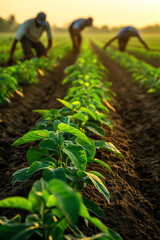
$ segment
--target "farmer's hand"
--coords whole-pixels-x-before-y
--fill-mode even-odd
[[[50,49],[46,48],[44,56],[47,57],[48,57],[48,54],[49,50]]]
[[[16,64],[16,61],[11,57],[10,57],[7,62],[8,67],[9,66],[13,66],[12,65]]]

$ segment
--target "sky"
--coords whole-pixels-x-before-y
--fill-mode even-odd
[[[35,17],[37,13],[42,11],[47,14],[47,19],[51,25],[55,24],[60,27],[64,26],[68,26],[72,21],[78,18],[82,17],[86,18],[90,16],[94,18],[94,25],[96,26],[107,25],[111,27],[116,26],[120,26],[131,25],[141,27],[148,25],[160,24],[160,0],[0,0],[0,17],[6,18],[13,13],[16,17],[16,20],[21,23],[30,18]]]

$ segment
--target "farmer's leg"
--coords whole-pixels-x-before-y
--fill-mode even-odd
[[[78,37],[78,51],[80,50],[81,42],[82,42],[82,38],[80,34],[80,32],[77,37]]]
[[[43,44],[39,41],[37,42],[32,42],[32,46],[35,50],[38,58],[39,57],[44,56],[46,54],[46,50]]]
[[[124,51],[126,50],[126,47],[129,39],[127,38],[119,38],[118,42],[119,44],[119,50],[123,52]]]
[[[129,40],[129,38],[126,38],[124,41],[124,52],[126,50],[127,44]]]
[[[69,31],[72,42],[73,46],[73,50],[77,49],[76,48],[75,37],[74,31],[70,28],[69,27]]]
[[[32,51],[32,45],[30,40],[25,36],[23,36],[21,40],[21,42],[23,50],[25,57],[25,59],[29,59],[33,57],[34,55]]]

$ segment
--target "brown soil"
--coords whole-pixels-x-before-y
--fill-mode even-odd
[[[138,84],[134,82],[129,74],[120,66],[114,62],[102,51],[94,45],[92,45],[95,51],[98,55],[103,64],[109,71],[108,78],[112,83],[112,89],[117,95],[112,104],[116,111],[110,113],[110,117],[116,124],[113,131],[107,131],[106,141],[111,141],[124,155],[124,159],[117,158],[112,154],[104,153],[104,151],[99,151],[98,156],[109,164],[114,172],[115,176],[113,177],[109,174],[101,167],[97,167],[102,174],[106,176],[106,183],[111,195],[111,203],[108,205],[102,196],[101,201],[98,195],[97,200],[107,216],[105,220],[106,225],[109,226],[119,232],[124,239],[129,240],[133,239],[140,240],[155,240],[160,239],[160,170],[160,162],[159,158],[160,154],[160,148],[159,144],[160,140],[160,106],[158,97],[153,94],[148,94],[145,89],[141,88]],[[93,167],[94,171],[97,168]]]
[[[112,105],[116,108],[116,112],[110,112],[110,118],[116,123],[113,131],[106,129],[106,141],[112,142],[124,155],[124,160],[111,153],[100,150],[97,152],[96,157],[108,163],[114,173],[114,177],[105,169],[99,165],[89,165],[89,170],[96,170],[103,174],[106,178],[106,184],[110,192],[111,198],[111,203],[107,203],[103,196],[92,187],[87,187],[83,192],[98,204],[104,211],[106,218],[102,220],[106,225],[115,230],[122,236],[124,240],[159,240],[159,204],[160,200],[159,191],[159,155],[160,125],[159,121],[160,117],[160,105],[156,96],[147,94],[146,91],[133,82],[130,75],[122,68],[106,56],[106,54],[94,46],[94,49],[98,54],[101,60],[109,71],[108,79],[113,82],[112,89],[117,93],[117,97],[113,100]],[[11,184],[12,174],[17,170],[27,166],[25,155],[29,147],[34,145],[32,143],[16,147],[10,147],[14,141],[32,128],[40,115],[32,112],[33,109],[42,109],[57,108],[61,107],[60,103],[56,100],[57,97],[62,98],[66,95],[66,86],[60,86],[63,75],[63,69],[68,65],[73,63],[76,57],[71,54],[68,57],[61,61],[61,65],[52,73],[48,77],[41,80],[39,85],[31,87],[27,85],[24,89],[24,99],[16,96],[13,100],[11,106],[5,106],[1,111],[3,115],[2,122],[0,126],[1,135],[0,146],[0,199],[10,196],[18,195],[26,197],[35,179],[38,179],[39,175],[35,175],[31,179],[24,183],[17,183],[13,188]],[[10,217],[16,214],[20,210],[1,209],[1,215],[6,215]],[[98,231],[92,227],[88,231],[82,226],[81,228],[88,232],[93,233]]]

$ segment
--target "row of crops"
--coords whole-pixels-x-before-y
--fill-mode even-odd
[[[148,90],[148,92],[157,92],[159,95],[160,91],[160,68],[156,68],[151,66],[151,65],[146,63],[146,62],[139,60],[135,57],[125,52],[123,52],[123,53],[110,47],[106,49],[106,51],[107,55],[113,59],[114,61],[118,63],[126,69],[127,69],[128,72],[132,73],[133,78],[143,86],[145,86]],[[152,54],[151,52],[147,53],[149,52],[145,51],[146,56],[151,56]],[[101,42],[97,42],[97,44],[101,47],[102,47],[102,43]],[[158,56],[160,54],[158,53],[154,53]],[[140,52],[144,52],[142,51],[140,50]]]
[[[105,176],[102,176],[100,172],[92,171],[88,171],[90,164],[100,164],[113,174],[111,168],[103,161],[96,158],[96,149],[104,149],[104,151],[110,151],[123,158],[123,156],[113,144],[102,140],[106,133],[103,128],[105,126],[113,129],[113,122],[109,120],[107,115],[109,103],[112,95],[110,88],[110,83],[102,80],[106,77],[106,71],[97,58],[87,47],[79,57],[75,64],[69,67],[65,71],[67,77],[63,80],[63,84],[70,82],[71,86],[65,99],[57,99],[64,105],[61,109],[41,110],[34,111],[42,115],[40,120],[32,130],[14,142],[12,146],[15,146],[39,140],[40,142],[38,147],[33,147],[29,149],[26,155],[29,166],[19,170],[13,174],[13,179],[12,184],[19,182],[26,181],[39,170],[42,178],[35,182],[27,198],[19,197],[10,197],[0,201],[0,207],[22,208],[30,212],[22,223],[20,214],[11,219],[4,217],[0,217],[0,235],[1,239],[10,239],[14,240],[27,239],[34,235],[46,240],[77,239],[99,239],[120,240],[121,238],[118,234],[103,224],[100,219],[105,217],[102,211],[98,205],[90,199],[83,196],[79,193],[89,184],[95,188],[105,197],[107,202],[110,202],[110,195],[107,188]],[[101,232],[92,236],[88,236],[80,230],[80,226],[85,223],[87,227],[91,222]]]
[[[36,58],[36,57],[29,60],[23,61],[25,62],[20,62],[17,64],[13,66],[5,67],[1,67],[0,70],[0,104],[3,104],[7,102],[10,103],[10,98],[13,97],[14,93],[21,95],[19,96],[23,96],[21,84],[23,83],[28,84],[38,83],[38,76],[40,75],[44,76],[47,71],[49,71],[53,70],[53,67],[58,65],[60,59],[63,58],[70,49],[70,45],[68,44],[64,44],[66,45],[60,47],[61,43],[61,41],[58,45],[57,43],[56,46],[51,50],[48,58],[44,57],[39,58],[41,59]]]
[[[144,57],[146,59],[160,61],[160,52],[154,51],[146,51],[145,49],[137,48],[130,47],[129,49],[128,47],[129,53],[136,54],[137,56]]]

